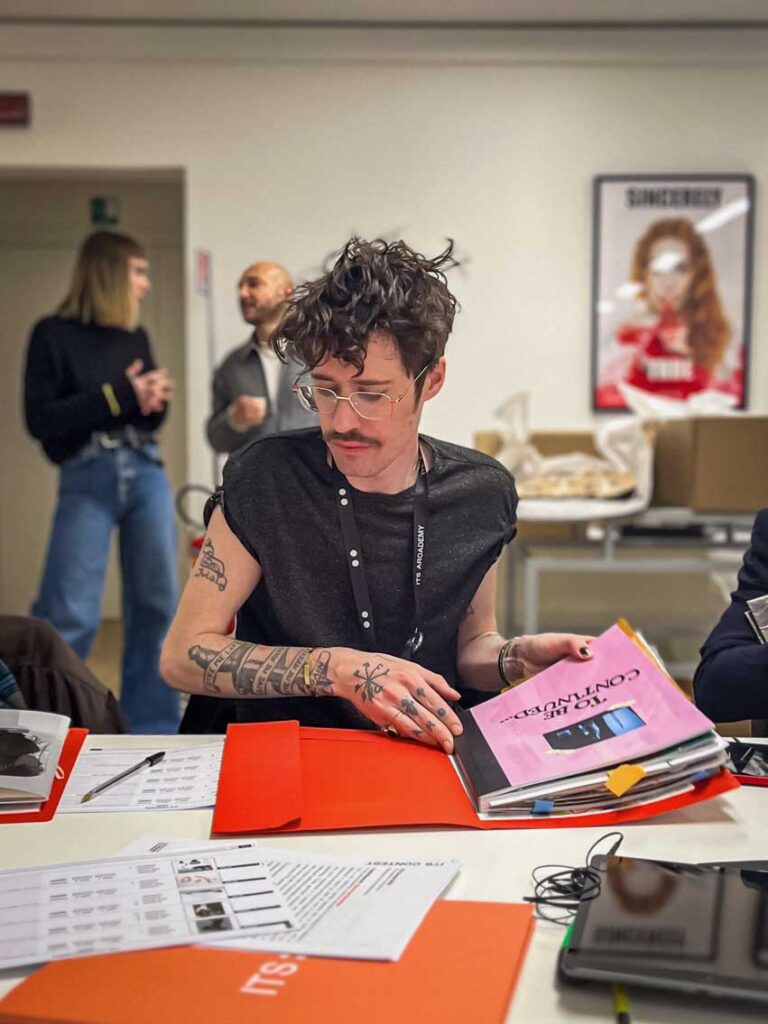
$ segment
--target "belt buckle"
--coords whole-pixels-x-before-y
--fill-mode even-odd
[[[100,446],[107,449],[113,449],[121,446],[123,442],[120,438],[112,438],[107,432],[97,432],[95,436]]]

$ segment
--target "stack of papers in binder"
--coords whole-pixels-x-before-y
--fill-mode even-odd
[[[70,719],[62,715],[40,711],[3,709],[0,713],[0,814],[35,811],[48,799],[55,780],[60,757],[67,736]]]
[[[614,625],[591,644],[594,657],[587,661],[566,658],[514,688],[462,714],[463,734],[456,739],[454,763],[479,815],[492,818],[558,814],[575,815],[617,811],[685,793],[706,777],[721,772],[726,761],[725,742],[716,734],[712,723],[694,706],[659,666],[651,652],[627,627]]]

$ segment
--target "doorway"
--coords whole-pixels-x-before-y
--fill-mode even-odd
[[[4,490],[0,502],[0,612],[27,615],[41,575],[56,496],[57,471],[26,432],[23,415],[22,384],[27,343],[34,322],[51,313],[66,292],[77,249],[84,236],[99,226],[134,234],[146,247],[151,264],[153,289],[142,305],[142,322],[150,336],[158,365],[166,366],[178,384],[173,407],[161,434],[162,452],[174,491],[187,480],[184,379],[185,375],[183,225],[183,173],[180,169],[150,171],[24,170],[4,169],[0,177],[0,366],[0,463]],[[116,555],[112,546],[101,616],[119,639],[120,599]]]

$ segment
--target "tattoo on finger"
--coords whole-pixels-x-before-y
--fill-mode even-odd
[[[401,707],[410,718],[417,718],[419,715],[419,707],[414,701],[408,698],[403,698],[400,703]]]

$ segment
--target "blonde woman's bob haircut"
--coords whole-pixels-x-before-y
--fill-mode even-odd
[[[137,241],[125,234],[104,230],[91,233],[81,245],[73,273],[69,291],[56,311],[59,316],[88,324],[134,330],[138,322],[138,303],[132,294],[129,275],[129,258],[147,259],[145,250]]]

